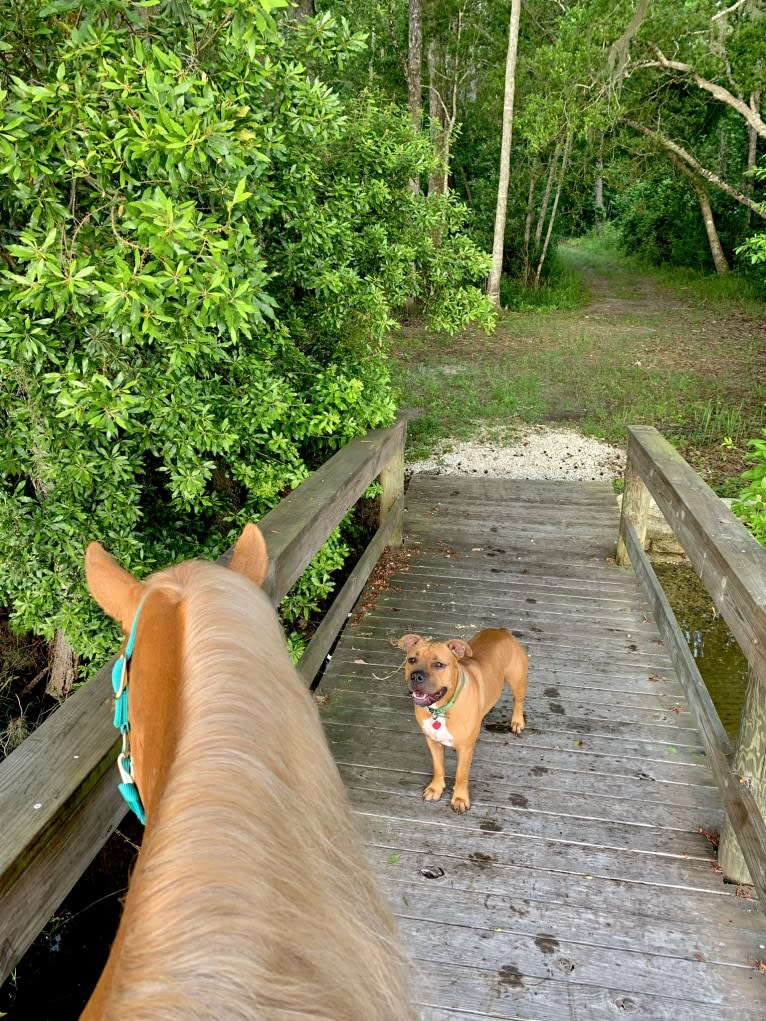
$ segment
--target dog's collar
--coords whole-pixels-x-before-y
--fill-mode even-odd
[[[454,695],[444,706],[427,706],[428,711],[434,719],[438,718],[446,713],[455,703],[465,684],[465,673],[461,672],[460,680]]]

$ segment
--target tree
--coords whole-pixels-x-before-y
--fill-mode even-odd
[[[500,282],[502,271],[510,165],[517,55],[520,22],[521,0],[512,0],[506,61],[500,164],[491,269],[487,286],[487,295],[497,308],[500,304]]]
[[[413,292],[440,329],[470,321],[491,324],[491,309],[474,281],[486,274],[487,258],[464,236],[460,208],[409,194],[408,182],[431,171],[431,146],[410,127],[406,113],[363,92],[346,101],[326,83],[365,45],[359,36],[329,14],[278,22],[279,0],[192,0],[180,16],[172,3],[141,12],[128,0],[56,7],[39,0],[20,5],[0,0],[6,31],[0,95],[0,208],[4,230],[0,247],[0,409],[4,439],[0,454],[0,593],[17,626],[51,638],[60,630],[87,659],[102,657],[113,643],[79,581],[85,542],[98,537],[138,574],[189,555],[217,556],[244,520],[258,518],[346,439],[390,420],[395,410],[383,345],[395,312]],[[323,552],[285,610],[299,616],[329,589],[331,573],[343,560],[343,542],[337,537]]]

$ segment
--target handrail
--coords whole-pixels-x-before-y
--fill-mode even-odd
[[[754,884],[761,903],[766,907],[766,663],[766,551],[657,430],[647,426],[632,426],[629,431],[624,493],[617,553],[618,564],[630,560],[652,603],[657,620],[698,723],[712,771],[721,792],[726,818],[719,846],[719,863],[725,876],[732,881]],[[749,662],[749,680],[737,744],[733,750],[644,550],[650,493]]]
[[[4,981],[121,820],[126,810],[112,769],[118,751],[111,719],[110,663],[71,696],[0,765],[0,817],[4,831],[0,851],[0,985]],[[379,529],[311,640],[298,668],[308,684],[314,678],[386,543],[400,544],[404,486],[403,455],[407,419],[401,415],[392,427],[357,437],[333,456],[259,522],[269,547],[270,573],[263,587],[275,605],[284,597],[334,529],[378,476],[383,484]]]

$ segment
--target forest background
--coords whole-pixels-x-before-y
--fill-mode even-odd
[[[350,437],[388,423],[419,385],[411,373],[451,336],[511,339],[518,317],[585,300],[555,249],[560,238],[605,237],[653,264],[692,268],[736,301],[763,302],[766,274],[762,96],[766,62],[766,7],[763,0],[518,0],[499,2],[373,0],[290,5],[281,0],[147,0],[0,0],[0,524],[0,605],[17,638],[5,637],[4,698],[17,705],[19,678],[28,692],[29,648],[43,665],[33,676],[53,700],[64,696],[88,663],[103,661],[118,643],[82,587],[82,556],[86,542],[98,537],[126,568],[140,575],[187,556],[218,557],[245,520],[256,520]],[[766,446],[758,438],[764,396],[757,385],[738,402],[728,388],[708,409],[707,442],[741,467],[749,440],[755,440],[749,508],[761,506]],[[323,550],[281,608],[297,654],[305,622],[326,597],[354,539],[350,521]],[[510,385],[503,415],[538,416]],[[606,437],[615,420],[602,417],[587,428]]]

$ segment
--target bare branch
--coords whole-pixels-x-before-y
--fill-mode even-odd
[[[649,0],[638,0],[633,18],[619,38],[614,42],[610,48],[608,56],[608,69],[613,82],[619,81],[623,76],[627,64],[630,45],[640,28],[648,8]]]
[[[732,6],[724,10],[720,11],[711,18],[711,21],[715,21],[722,18],[735,11],[746,4],[749,0],[738,0]]]
[[[625,123],[638,132],[650,139],[667,153],[671,159],[675,157],[679,159],[699,176],[724,192],[741,204],[750,209],[766,221],[766,207],[762,204],[756,203],[748,196],[734,188],[711,171],[704,167],[688,152],[661,132],[656,131],[634,121],[627,119]]]
[[[709,92],[713,97],[735,110],[760,137],[766,138],[766,124],[755,109],[727,89],[698,75],[691,66],[680,61],[668,60],[660,50],[656,49],[658,57],[657,61],[649,61],[641,62],[640,67],[660,67],[667,70],[676,71],[689,77],[699,88]]]

